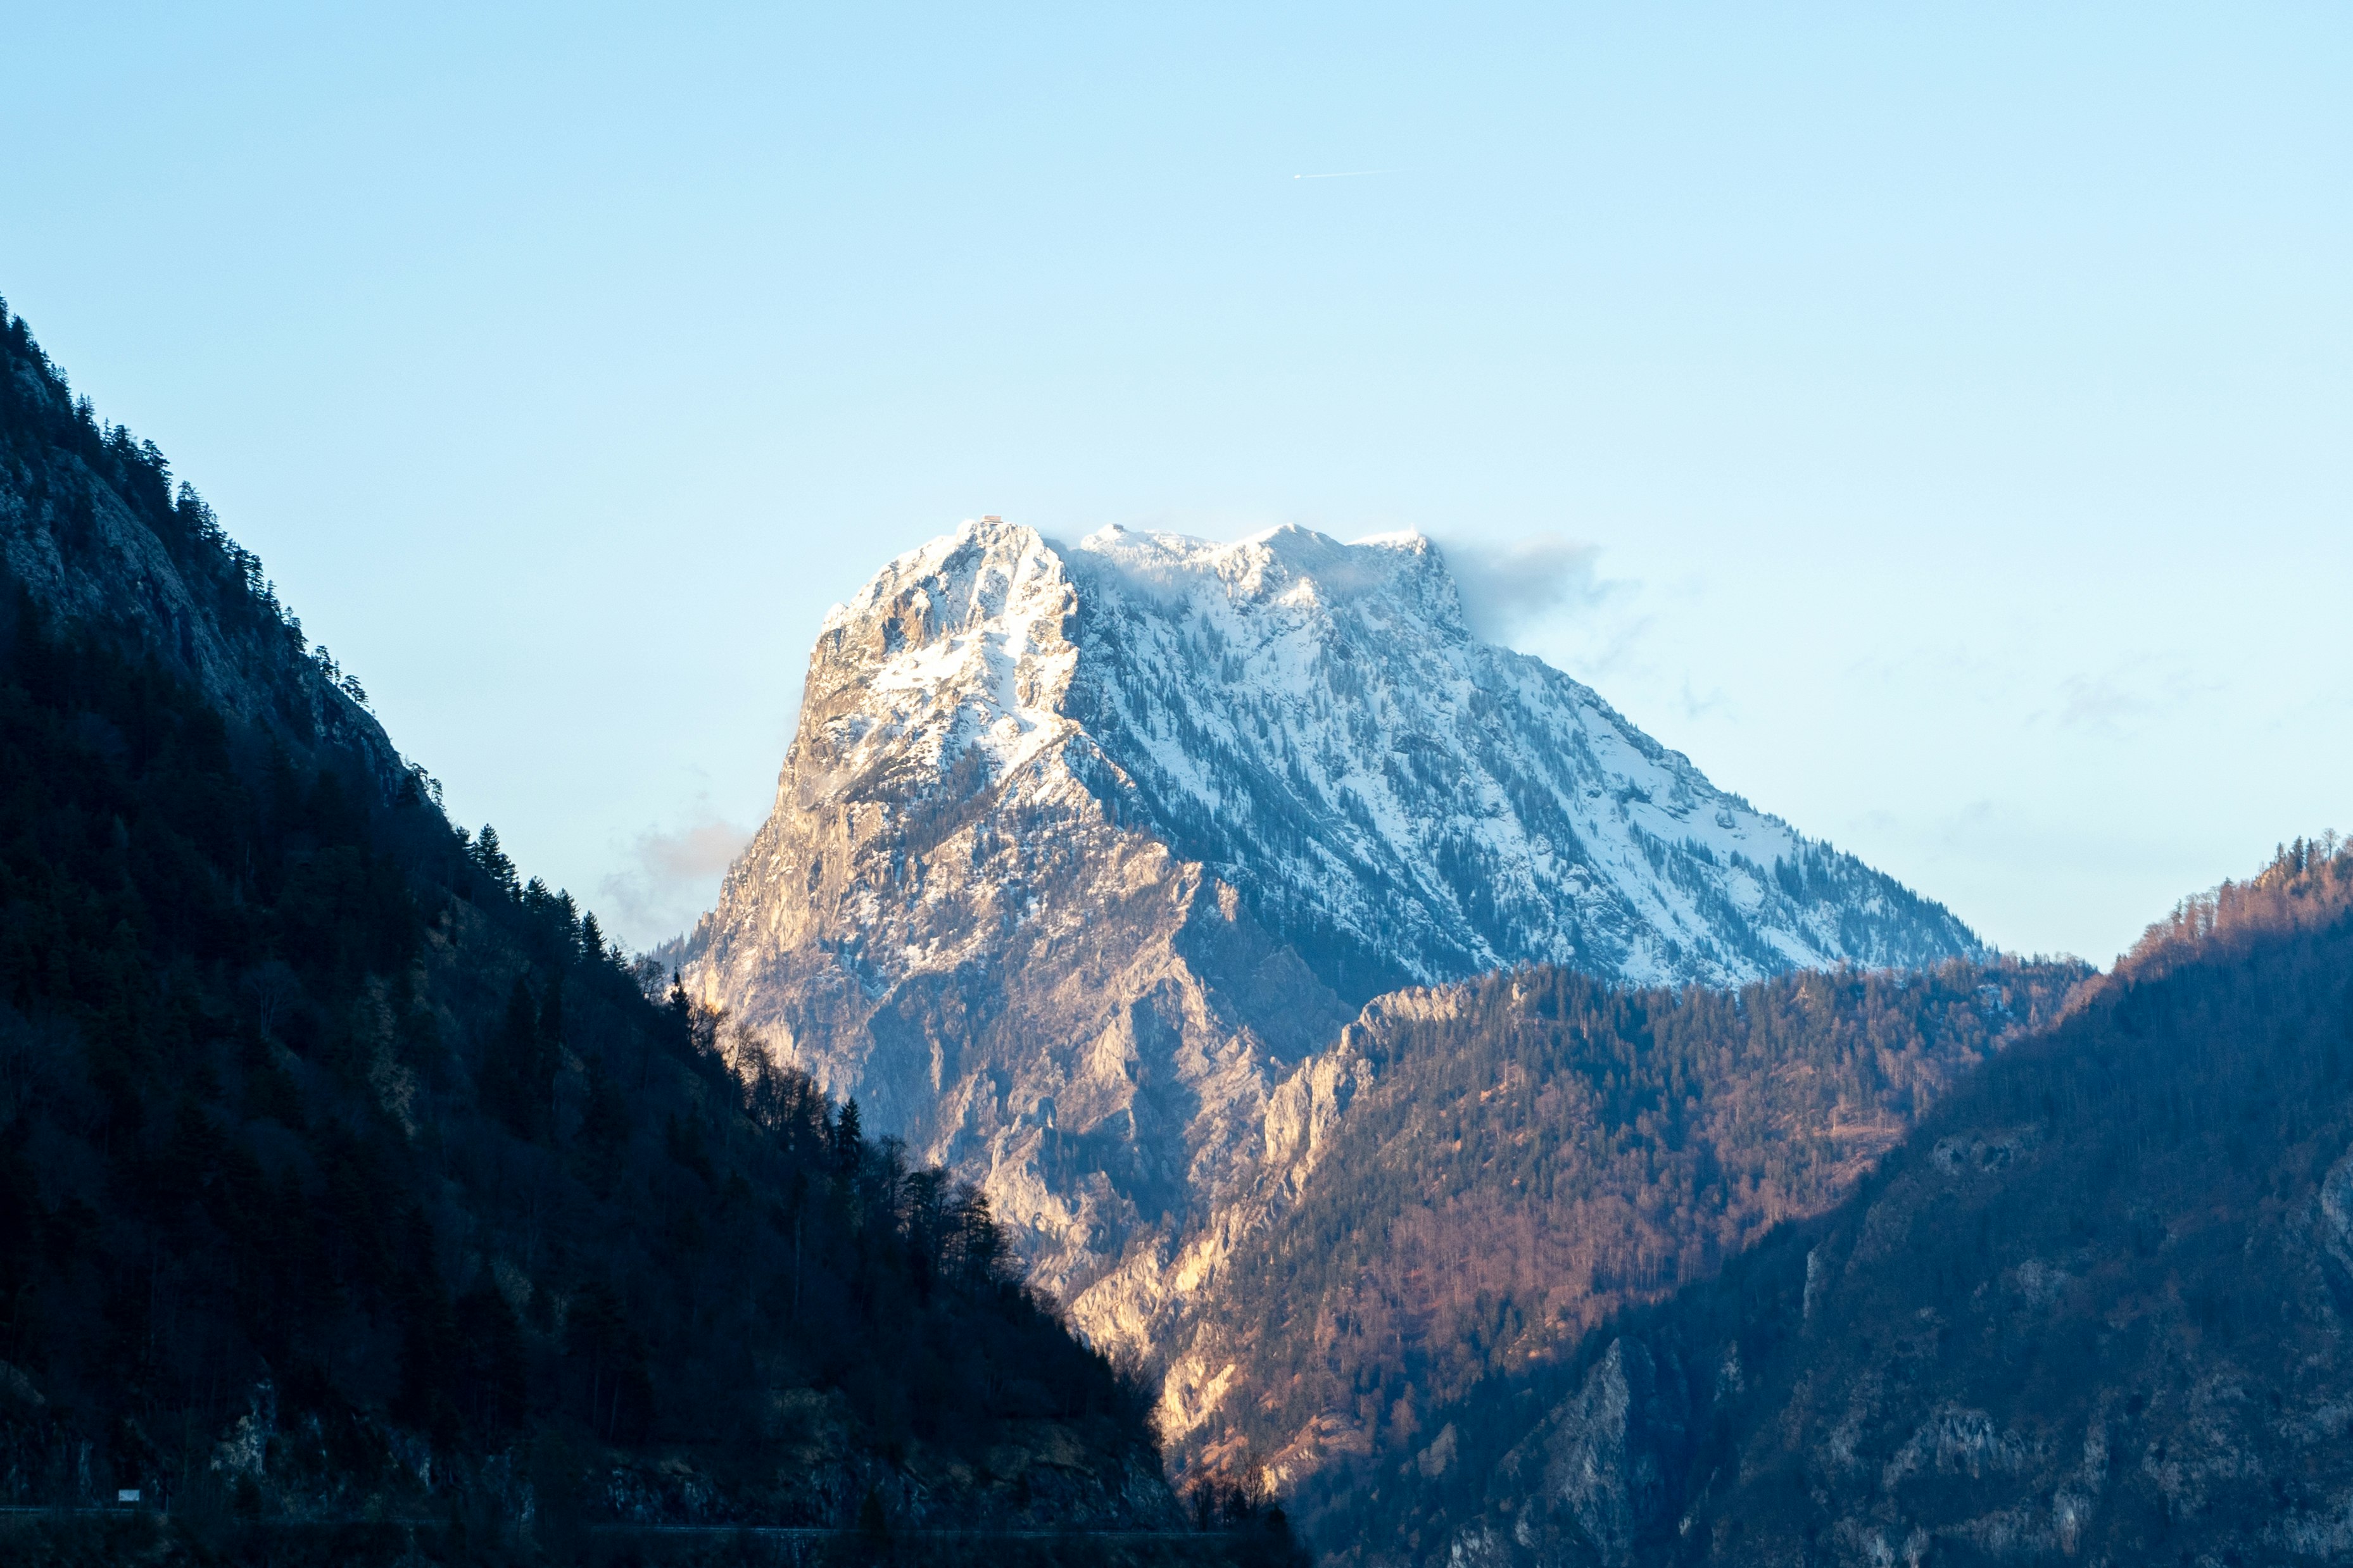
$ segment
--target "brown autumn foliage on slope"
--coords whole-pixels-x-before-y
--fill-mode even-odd
[[[2003,962],[1947,963],[1931,972],[1804,973],[1727,991],[1623,989],[1554,967],[1525,970],[1377,1002],[1348,1036],[1375,1073],[1291,1211],[1237,1258],[1177,1374],[1208,1382],[1231,1367],[1229,1392],[1187,1444],[1191,1464],[1226,1472],[1265,1465],[1291,1482],[1337,1458],[1443,1463],[1446,1436],[1426,1413],[1487,1376],[1542,1362],[1612,1313],[1705,1277],[1778,1223],[1831,1206],[1940,1095],[2013,1035],[2055,1016],[2086,965]]]

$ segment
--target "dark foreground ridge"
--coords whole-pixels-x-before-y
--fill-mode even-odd
[[[1305,1561],[1278,1518],[1221,1531],[876,1530],[600,1524],[533,1544],[544,1558],[606,1568],[947,1568],[970,1563],[1015,1568],[1304,1568]],[[92,1510],[87,1514],[15,1518],[0,1510],[0,1557],[16,1568],[79,1568],[83,1565],[137,1563],[164,1568],[220,1562],[264,1562],[280,1568],[403,1568],[514,1559],[513,1542],[479,1540],[460,1521],[255,1521],[194,1533],[158,1515]]]
[[[742,1538],[812,1561],[892,1547],[910,1561],[1018,1560],[973,1542],[1038,1540],[1035,1561],[1188,1561],[1138,1387],[1082,1345],[1013,1277],[985,1200],[871,1139],[800,1076],[722,1058],[709,1018],[649,988],[570,897],[519,876],[492,833],[452,829],[429,777],[403,763],[344,676],[153,447],[101,424],[0,307],[0,1503],[83,1510],[136,1491],[138,1516],[14,1515],[4,1526],[8,1561],[269,1561],[723,1560],[720,1536],[627,1537],[615,1525],[791,1526],[848,1534]],[[1219,1550],[1268,1547],[1263,1512],[1201,1537]]]

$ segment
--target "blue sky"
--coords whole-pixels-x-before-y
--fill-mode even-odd
[[[2283,837],[2353,822],[2353,637],[2345,632],[2353,428],[2353,12],[2340,5],[1501,7],[16,7],[1,110],[0,289],[105,414],[155,439],[264,560],[309,630],[364,680],[398,742],[444,779],[452,808],[645,942],[690,919],[729,845],[766,809],[817,621],[888,556],[985,510],[1072,537],[1111,521],[1229,536],[1290,520],[1346,536],[1409,525],[1529,582],[1505,628],[1753,800],[1941,898],[2002,945],[2107,957],[2179,895],[2249,868]]]

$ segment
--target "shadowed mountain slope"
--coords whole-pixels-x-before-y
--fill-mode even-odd
[[[2188,902],[2040,1036],[2013,1046],[1949,1094],[1846,1203],[1817,1222],[1787,1227],[1705,1282],[1595,1332],[1563,1363],[1497,1374],[1431,1416],[1454,1433],[1451,1462],[1362,1476],[1354,1497],[1326,1493],[1317,1510],[1324,1543],[1350,1562],[1450,1564],[2327,1562],[2353,1552],[2353,856],[2327,842],[2294,846],[2253,880]]]
[[[521,879],[491,832],[457,832],[365,710],[363,692],[316,649],[155,448],[96,422],[13,316],[0,315],[0,1502],[69,1507],[135,1488],[216,1551],[285,1561],[303,1528],[390,1515],[453,1521],[458,1555],[580,1555],[579,1530],[615,1521],[1125,1529],[1177,1523],[1138,1395],[1006,1271],[1007,1241],[978,1195],[867,1136],[803,1077],[757,1062],[740,1077],[681,993],[657,1002],[570,898]]]

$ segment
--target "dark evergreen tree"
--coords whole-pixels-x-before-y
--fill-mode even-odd
[[[846,1173],[854,1173],[859,1165],[863,1146],[859,1107],[854,1097],[846,1100],[840,1109],[833,1137],[834,1156],[837,1168]]]
[[[565,1036],[563,1003],[563,976],[560,969],[547,979],[541,1000],[530,1085],[533,1121],[543,1136],[553,1135],[556,1081],[563,1066]]]
[[[519,1138],[537,1139],[544,1127],[541,1115],[543,1054],[538,1007],[526,979],[519,974],[513,982],[501,1027],[482,1051],[479,1089],[485,1109]]]

